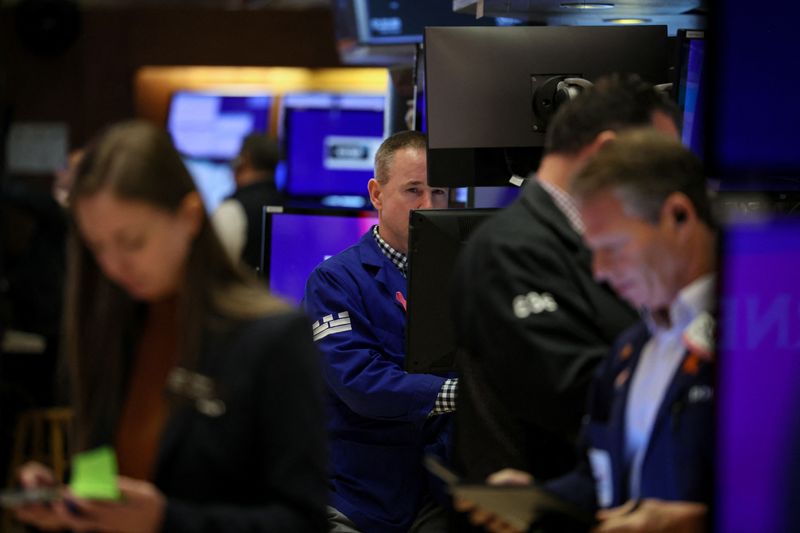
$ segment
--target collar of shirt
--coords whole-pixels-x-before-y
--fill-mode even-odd
[[[671,330],[682,331],[702,312],[712,310],[714,303],[714,290],[716,282],[716,274],[710,273],[695,280],[681,290],[675,299],[670,305],[668,310],[662,310],[645,312],[643,316],[649,330],[653,334]]]
[[[584,226],[581,218],[574,198],[561,188],[551,183],[537,179],[537,181],[542,187],[552,198],[559,210],[565,215],[574,231],[580,235],[584,234]]]
[[[408,256],[396,250],[383,239],[379,234],[378,229],[378,225],[374,225],[372,228],[372,234],[381,251],[400,271],[405,278],[407,274]]]

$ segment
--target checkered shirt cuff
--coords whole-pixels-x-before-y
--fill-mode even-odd
[[[428,416],[434,416],[454,411],[456,410],[457,388],[458,381],[455,377],[454,378],[446,379],[435,401],[434,407]]]

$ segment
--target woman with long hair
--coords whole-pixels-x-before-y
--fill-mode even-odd
[[[25,505],[16,511],[19,520],[44,528],[111,532],[190,531],[233,531],[296,532],[325,530],[326,472],[320,379],[308,319],[273,296],[254,279],[231,264],[210,224],[198,192],[166,133],[147,123],[133,121],[113,126],[88,150],[78,170],[71,196],[74,225],[70,242],[65,320],[65,353],[69,374],[69,393],[76,415],[74,443],[78,451],[113,445],[118,459],[121,500],[113,502],[81,499],[65,490],[64,499],[48,505]],[[20,479],[25,488],[59,483],[45,467],[31,463],[22,468]]]

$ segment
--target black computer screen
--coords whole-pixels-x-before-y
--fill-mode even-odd
[[[412,211],[410,217],[409,242],[409,265],[407,307],[408,312],[406,369],[410,372],[421,373],[443,373],[454,370],[456,345],[454,327],[452,320],[450,285],[456,260],[469,235],[492,214],[498,210],[492,209],[432,209]]]
[[[428,156],[428,178],[433,186],[505,185],[513,173],[524,177],[538,166],[549,115],[556,107],[551,97],[552,80],[575,77],[592,80],[609,73],[635,73],[651,83],[669,82],[667,63],[667,34],[665,26],[640,26],[636,27],[547,27],[463,28],[430,27],[425,30],[425,95],[427,110]]]

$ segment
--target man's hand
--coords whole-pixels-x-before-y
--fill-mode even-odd
[[[470,500],[456,498],[454,501],[454,507],[457,511],[469,513],[470,522],[474,525],[479,525],[484,527],[484,529],[493,533],[523,533],[489,511],[480,507]],[[533,481],[533,477],[526,472],[509,468],[507,468],[492,474],[487,477],[487,484],[496,486],[523,485],[530,485]]]
[[[707,506],[699,503],[679,501],[667,501],[652,499],[642,500],[638,507],[631,501],[619,507],[599,511],[596,515],[601,524],[594,529],[591,533],[703,533],[706,529]]]
[[[532,476],[528,473],[523,471],[510,468],[505,468],[488,476],[486,481],[488,485],[499,486],[519,486],[532,484],[534,480]]]

